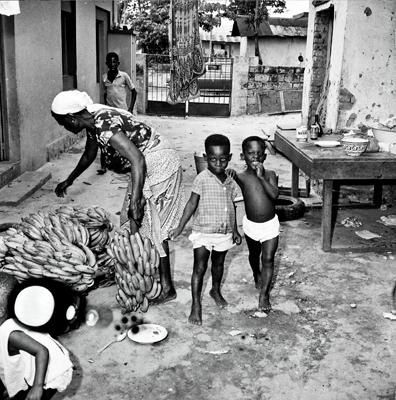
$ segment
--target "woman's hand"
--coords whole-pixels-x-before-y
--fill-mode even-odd
[[[131,230],[135,231],[131,233],[134,233],[139,230],[144,214],[144,209],[146,202],[145,198],[141,197],[140,199],[135,199],[131,198],[128,213],[128,217],[131,223]]]
[[[33,386],[29,391],[26,397],[26,400],[41,400],[43,395],[43,387],[38,385],[37,386]]]
[[[67,188],[73,184],[68,181],[69,180],[64,180],[66,181],[61,182],[56,186],[55,191],[56,195],[59,197],[64,197],[65,194],[67,194]]]

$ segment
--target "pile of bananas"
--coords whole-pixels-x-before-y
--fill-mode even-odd
[[[0,244],[0,271],[10,274],[20,281],[23,281],[29,278],[50,278],[67,284],[77,291],[84,291],[94,284],[94,278],[97,268],[95,255],[83,242],[72,242],[67,240],[58,232],[52,231],[49,226],[38,231],[32,229],[30,223],[24,219],[23,224],[14,228],[9,228],[1,239]],[[71,239],[72,234],[69,232]],[[32,234],[36,237],[32,238]]]
[[[5,259],[8,249],[4,241],[4,238],[0,236],[0,267],[2,267],[5,263]]]
[[[21,218],[21,222],[17,226],[26,236],[33,240],[42,240],[54,242],[54,246],[61,247],[68,243],[77,244],[81,244],[88,246],[90,239],[89,230],[77,221],[58,214],[54,212],[45,213],[40,211],[37,213],[31,214],[27,217]]]
[[[64,206],[59,207],[56,211],[57,214],[65,216],[70,219],[76,220],[88,230],[89,234],[89,241],[88,245],[94,253],[102,253],[110,240],[109,232],[113,230],[113,224],[111,223],[106,211],[102,208],[97,206],[85,208],[78,206]]]
[[[121,232],[115,232],[114,237],[107,249],[108,254],[115,260],[115,278],[118,290],[116,298],[121,307],[127,312],[136,311],[139,309],[143,312],[147,311],[149,307],[149,301],[159,296],[162,289],[159,279],[159,271],[158,269],[160,258],[158,253],[154,246],[148,238],[142,238],[139,233],[131,234],[126,230]]]

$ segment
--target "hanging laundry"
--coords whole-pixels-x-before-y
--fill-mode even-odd
[[[171,0],[170,11],[169,39],[170,51],[170,60],[171,66],[169,87],[167,99],[168,103],[173,104],[184,102],[193,98],[199,97],[199,91],[197,78],[205,73],[205,65],[202,52],[202,47],[199,34],[198,13],[198,0]]]

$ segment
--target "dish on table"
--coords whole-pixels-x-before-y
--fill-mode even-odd
[[[315,146],[316,145],[320,147],[328,148],[340,146],[342,144],[338,141],[334,140],[323,140],[315,142]]]
[[[138,325],[139,331],[135,333],[130,328],[128,331],[128,338],[133,341],[143,344],[150,344],[158,342],[166,338],[169,332],[161,325],[153,324],[145,323],[147,324],[142,324]]]

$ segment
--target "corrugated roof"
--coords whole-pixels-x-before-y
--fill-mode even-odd
[[[259,37],[275,36],[280,37],[307,37],[307,26],[308,22],[307,19],[281,18],[269,18],[268,21],[264,21],[260,24],[258,34]],[[245,36],[250,37],[255,35],[254,28],[251,24],[248,23],[248,16],[239,16],[234,22],[231,35],[234,36]]]

